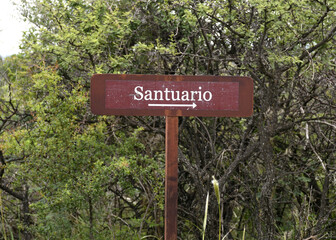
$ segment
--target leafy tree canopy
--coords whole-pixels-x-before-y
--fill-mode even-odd
[[[234,75],[251,76],[254,81],[254,115],[249,118],[180,118],[179,123],[179,209],[178,236],[182,239],[201,239],[206,194],[210,193],[206,239],[218,239],[218,221],[227,239],[314,239],[331,239],[336,236],[335,167],[336,100],[335,89],[336,1],[304,0],[195,1],[185,0],[21,0],[22,15],[34,25],[24,36],[21,47],[23,53],[2,60],[0,65],[0,203],[2,236],[26,239],[132,239],[150,238],[159,239],[163,237],[164,153],[164,117],[95,116],[90,112],[89,101],[90,77],[96,73],[168,74],[183,75]],[[211,188],[212,175],[218,179],[222,206],[219,215],[216,197]]]

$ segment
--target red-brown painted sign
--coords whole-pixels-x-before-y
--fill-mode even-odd
[[[101,115],[135,115],[142,116],[146,115],[155,116],[212,116],[241,117],[252,115],[253,98],[253,83],[251,78],[245,77],[200,76],[183,76],[161,75],[126,75],[100,74],[92,76],[91,83],[91,108],[93,113]]]

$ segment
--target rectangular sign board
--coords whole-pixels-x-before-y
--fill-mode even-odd
[[[94,114],[103,115],[121,115],[144,116],[206,116],[229,117],[246,117],[252,115],[253,103],[253,82],[251,78],[247,77],[205,76],[187,76],[165,75],[148,75],[106,74],[96,74],[91,79],[91,109]]]

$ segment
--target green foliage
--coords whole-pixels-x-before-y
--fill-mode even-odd
[[[154,1],[74,0],[22,0],[22,15],[35,26],[26,32],[21,45],[22,53],[2,60],[0,69],[0,148],[1,228],[8,238],[39,239],[159,239],[163,237],[164,122],[162,117],[141,117],[95,116],[90,112],[89,99],[90,77],[96,73],[119,73],[197,75],[247,75],[253,78],[255,86],[254,115],[247,119],[202,118],[194,117],[180,119],[179,146],[179,238],[184,239],[214,239],[223,237],[229,239],[306,239],[310,237],[330,239],[335,237],[335,117],[335,3],[328,1],[290,1],[276,0],[222,1],[158,0]],[[203,227],[204,199],[211,186],[211,176],[218,176],[218,194],[210,194],[207,203],[207,228]]]

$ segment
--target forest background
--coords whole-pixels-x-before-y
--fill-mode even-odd
[[[218,239],[218,223],[225,239],[258,239],[262,240],[287,239],[336,239],[336,90],[336,10],[336,2],[328,0],[193,0],[134,0],[21,0],[21,15],[34,26],[22,38],[21,53],[0,60],[0,239],[163,239],[164,173],[164,117],[95,116],[90,112],[89,101],[90,77],[96,73],[251,76],[254,82],[254,115],[249,118],[218,118],[180,117],[179,122],[179,164],[178,233],[179,239],[201,239],[206,197],[209,191],[210,197],[205,239]],[[219,182],[221,201],[221,214],[219,214],[216,197],[211,184],[213,175]]]

